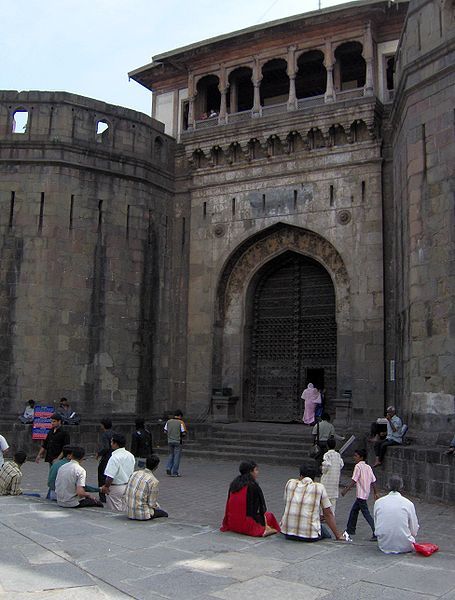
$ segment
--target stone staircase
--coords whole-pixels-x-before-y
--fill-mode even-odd
[[[312,443],[311,429],[300,424],[244,423],[236,423],[232,424],[211,424],[205,430],[196,432],[196,435],[185,442],[184,453],[185,457],[200,458],[211,460],[239,461],[249,459],[255,460],[259,464],[293,465],[297,466],[307,457]],[[167,446],[162,446],[156,450],[161,454],[167,454]]]

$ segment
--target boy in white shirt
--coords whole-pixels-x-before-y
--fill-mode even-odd
[[[336,439],[332,436],[327,439],[327,444],[328,450],[324,455],[321,470],[322,468],[322,476],[320,481],[324,486],[332,506],[332,512],[335,514],[337,500],[339,496],[339,485],[341,469],[344,467],[344,462],[339,453],[335,450],[336,444]]]

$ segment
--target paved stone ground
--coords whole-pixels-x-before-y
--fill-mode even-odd
[[[358,531],[353,544],[331,541],[308,544],[286,541],[282,536],[260,539],[218,532],[229,482],[236,474],[237,465],[221,462],[189,461],[182,457],[182,478],[168,478],[160,467],[158,475],[161,480],[160,502],[172,517],[149,523],[135,523],[103,509],[64,510],[52,503],[32,498],[0,498],[0,599],[92,600],[130,598],[160,600],[167,598],[178,600],[239,600],[261,598],[287,600],[323,598],[327,600],[428,600],[437,598],[455,600],[455,507],[416,502],[421,527],[420,540],[436,542],[441,551],[428,558],[417,555],[385,556],[370,541],[370,530],[360,515]],[[264,465],[259,477],[270,509],[280,518],[283,508],[282,494],[285,481],[294,474],[289,468]],[[27,463],[24,468],[24,490],[44,492],[48,465]],[[336,515],[339,526],[343,528],[354,496],[350,495],[340,500]],[[95,483],[96,463],[90,458],[85,464],[91,482]]]

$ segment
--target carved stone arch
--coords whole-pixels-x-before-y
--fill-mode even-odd
[[[291,253],[305,257],[323,267],[330,277],[335,291],[336,319],[338,340],[349,336],[350,326],[350,294],[348,273],[342,258],[334,246],[326,239],[316,232],[283,223],[279,223],[244,240],[228,258],[221,270],[217,288],[214,335],[213,362],[213,386],[218,387],[231,387],[236,395],[242,395],[244,336],[247,300],[252,281],[265,265],[285,253]],[[338,369],[341,373],[350,368],[339,349],[337,359]],[[338,347],[342,348],[343,344],[339,342]]]
[[[246,62],[229,67],[226,67],[226,78],[229,79],[229,76],[235,71],[244,68],[251,69],[252,74],[253,73],[254,67],[254,62],[253,60],[250,62]]]

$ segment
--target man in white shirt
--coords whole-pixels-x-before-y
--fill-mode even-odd
[[[126,439],[123,434],[115,433],[112,436],[111,445],[113,452],[106,466],[104,473],[106,478],[104,486],[99,490],[106,495],[106,505],[110,510],[118,512],[125,512],[126,506],[124,497],[128,481],[133,473],[135,465],[135,458],[133,454],[125,449]]]
[[[96,507],[103,507],[102,503],[91,495],[86,489],[86,471],[80,464],[84,457],[85,453],[84,449],[79,447],[73,447],[71,452],[68,457],[70,461],[59,468],[56,479],[55,486],[55,490],[57,498],[57,504],[62,507],[69,508]]]
[[[4,464],[4,460],[3,455],[8,451],[9,447],[9,445],[4,437],[5,436],[0,435],[0,467]]]
[[[388,484],[390,491],[388,495],[380,498],[375,502],[374,509],[375,533],[378,539],[378,545],[381,551],[388,554],[394,554],[410,552],[413,550],[413,546],[419,527],[414,504],[399,493],[403,487],[403,481],[401,477],[397,475],[391,475]]]

